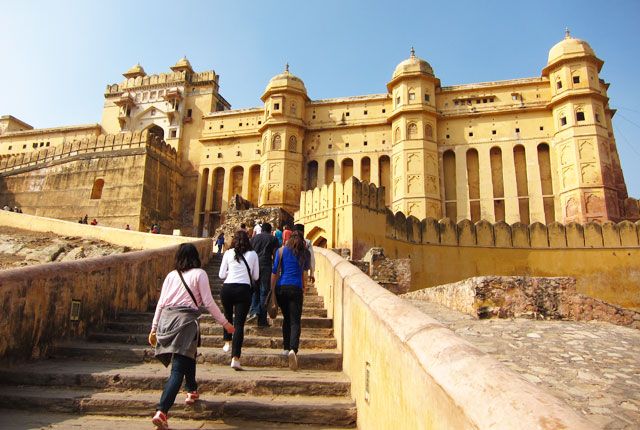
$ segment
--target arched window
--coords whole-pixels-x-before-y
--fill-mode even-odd
[[[575,110],[576,116],[576,121],[578,122],[585,121],[585,114],[582,108],[579,108]]]
[[[281,148],[281,138],[280,134],[276,134],[273,136],[272,143],[272,149],[275,150],[280,150]]]
[[[410,88],[408,94],[408,99],[410,103],[414,101],[415,101],[415,90],[412,88]]]
[[[417,127],[416,123],[413,123],[413,122],[409,124],[407,128],[407,132],[408,138],[415,138],[417,134]]]
[[[425,128],[425,135],[427,139],[433,139],[433,128],[431,124],[427,124]]]
[[[288,150],[291,152],[296,152],[297,150],[297,139],[295,136],[291,136],[289,139],[289,145]]]
[[[104,180],[102,179],[96,179],[94,182],[91,194],[91,199],[101,199],[103,189],[104,185]]]
[[[398,127],[397,126],[394,132],[394,142],[399,142],[401,138],[400,132],[400,128]]]
[[[290,111],[291,115],[296,115],[297,111],[296,105],[295,102],[292,102],[290,106]]]

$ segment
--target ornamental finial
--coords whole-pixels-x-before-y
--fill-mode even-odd
[[[288,74],[289,70],[289,63],[287,62],[285,66],[285,72],[287,72]]]
[[[415,51],[413,46],[412,46],[410,51],[410,55],[412,58],[415,57]]]
[[[565,39],[570,39],[571,37],[570,31],[568,27],[565,27]]]

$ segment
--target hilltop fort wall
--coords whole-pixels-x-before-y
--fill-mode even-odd
[[[349,248],[354,259],[360,259],[370,247],[382,247],[390,258],[411,258],[412,290],[459,281],[470,277],[487,275],[570,276],[577,278],[577,292],[626,307],[640,308],[640,249],[639,242],[640,222],[569,223],[565,225],[558,223],[525,225],[520,223],[508,224],[501,222],[493,224],[483,220],[476,223],[466,220],[456,223],[449,219],[417,218],[407,217],[401,212],[393,213],[384,206],[384,189],[351,178],[344,183],[333,183],[301,194],[300,209],[295,215],[296,222],[305,223],[306,236],[316,245],[331,248]],[[639,204],[633,199],[627,199],[628,206]]]
[[[176,151],[153,134],[146,131],[96,136],[40,150],[0,158],[0,204],[21,207],[24,211],[35,215],[75,221],[86,214],[91,219],[96,218],[101,225],[124,228],[128,223],[132,229],[147,229],[153,222],[160,223],[163,232],[180,227],[180,211],[178,190],[182,179]]]

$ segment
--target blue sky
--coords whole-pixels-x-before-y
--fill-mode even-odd
[[[605,64],[600,76],[610,83],[610,105],[618,110],[614,120],[615,135],[630,196],[640,197],[640,85],[638,71],[640,67],[640,1],[471,1],[321,1],[231,1],[227,2],[165,1],[70,1],[46,2],[5,0],[0,17],[0,38],[4,47],[0,77],[4,84],[0,102],[0,114],[11,114],[37,127],[43,127],[100,122],[105,84],[121,81],[121,73],[139,61],[148,73],[163,72],[185,54],[196,70],[214,69],[220,76],[221,92],[234,109],[261,105],[259,98],[270,77],[282,71],[286,61],[291,64],[291,71],[304,80],[311,99],[378,93],[382,94],[396,64],[408,56],[410,47],[414,45],[417,55],[429,61],[444,85],[538,76],[546,62],[548,50],[562,38],[567,25],[574,36],[588,41]]]

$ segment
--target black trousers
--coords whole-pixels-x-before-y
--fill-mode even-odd
[[[303,303],[303,291],[301,287],[288,285],[276,286],[276,297],[278,304],[282,311],[283,317],[282,334],[283,332],[283,350],[294,350],[297,354],[298,350],[301,332],[301,318]]]
[[[249,284],[230,283],[224,283],[221,292],[221,299],[225,318],[234,326],[235,330],[233,336],[223,329],[223,339],[226,341],[232,340],[232,357],[240,357],[244,336],[244,327],[251,302],[252,294],[251,288]]]

